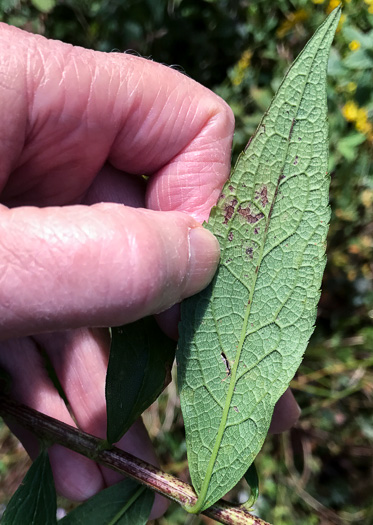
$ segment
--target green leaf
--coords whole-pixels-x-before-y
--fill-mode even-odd
[[[350,52],[350,54],[343,60],[342,64],[348,68],[352,70],[360,70],[371,69],[373,66],[373,56],[371,51],[361,48],[356,51]]]
[[[244,504],[245,507],[251,510],[251,509],[257,500],[259,496],[259,481],[257,472],[256,467],[254,463],[252,463],[247,471],[244,476],[244,477],[250,488],[250,495],[248,500]]]
[[[153,317],[148,317],[124,326],[111,329],[112,339],[106,381],[107,427],[107,441],[112,444],[118,441],[141,414],[147,408],[153,403],[171,379],[171,369],[175,354],[176,343],[166,336],[161,330]]]
[[[154,494],[149,490],[141,486],[134,481],[127,478],[121,482],[110,487],[100,492],[78,507],[57,523],[63,525],[144,525],[147,523],[154,499]]]
[[[256,467],[254,461],[248,469],[244,475],[244,478],[249,487],[250,492],[247,500],[241,503],[240,502],[240,507],[245,507],[247,510],[252,511],[253,507],[257,500],[259,496],[259,479]]]
[[[359,151],[358,146],[366,141],[366,136],[360,133],[354,133],[342,138],[338,141],[336,145],[337,149],[347,160],[351,161],[355,160],[357,156]]]
[[[56,0],[31,0],[32,5],[38,10],[43,13],[48,13],[54,8],[56,4]]]
[[[177,351],[179,388],[185,425],[189,467],[193,485],[199,496],[196,505],[186,509],[192,512],[201,512],[227,493],[243,476],[261,448],[269,427],[275,403],[286,389],[300,363],[314,326],[322,276],[325,263],[325,245],[330,213],[328,202],[329,177],[327,173],[328,141],[326,93],[326,71],[329,52],[340,14],[337,7],[322,25],[291,67],[251,141],[241,156],[211,215],[207,228],[217,236],[221,249],[221,262],[213,282],[201,293],[183,302],[179,346]]]
[[[342,26],[342,31],[343,35],[347,40],[352,41],[358,41],[364,49],[373,49],[373,30],[366,33],[364,33],[355,27],[348,25]]]
[[[43,450],[32,464],[21,484],[13,496],[8,504],[2,519],[2,525],[38,525],[42,524],[51,525],[56,524],[56,495],[53,477],[49,461],[47,450]]]

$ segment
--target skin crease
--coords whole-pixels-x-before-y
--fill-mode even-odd
[[[229,174],[231,144],[234,126],[232,111],[219,97],[179,72],[147,60],[124,54],[95,52],[48,40],[0,23],[0,203],[0,363],[13,377],[12,396],[38,410],[101,437],[105,436],[106,419],[104,389],[109,343],[107,327],[127,323],[150,314],[158,314],[159,325],[176,339],[179,315],[178,302],[204,288],[214,275],[219,259],[217,240],[199,225],[207,216]],[[49,452],[57,490],[68,498],[81,501],[120,479],[119,475],[55,444]],[[117,445],[155,465],[156,459],[142,422],[138,421]],[[298,418],[299,410],[289,391],[278,403],[271,428],[275,432],[289,428]],[[44,371],[40,350],[46,352],[51,360],[69,401],[69,411]],[[12,423],[11,427],[33,458],[37,453],[37,444],[32,435]],[[163,513],[166,507],[165,500],[157,496],[151,518]]]

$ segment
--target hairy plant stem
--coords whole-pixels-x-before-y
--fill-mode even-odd
[[[113,447],[109,449],[104,448],[105,441],[91,435],[7,398],[0,395],[0,415],[7,419],[12,419],[36,435],[39,439],[50,444],[57,443],[83,455],[99,463],[130,477],[154,491],[178,503],[184,507],[194,506],[198,498],[192,487],[188,484],[171,475],[166,473],[120,449]],[[244,506],[236,506],[221,500],[201,513],[214,519],[220,523],[230,525],[269,525],[268,523],[250,514]]]

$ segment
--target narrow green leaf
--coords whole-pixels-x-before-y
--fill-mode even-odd
[[[107,441],[112,444],[118,441],[145,409],[151,405],[169,382],[171,378],[171,369],[175,354],[176,343],[166,336],[161,330],[153,317],[147,317],[136,322],[117,328],[112,328],[112,339],[106,381],[107,427]]]
[[[251,509],[257,500],[259,496],[259,480],[256,467],[254,463],[252,463],[247,471],[244,476],[244,477],[250,488],[250,495],[248,499],[244,504],[244,506],[251,510]]]
[[[13,496],[8,504],[2,519],[2,525],[41,525],[39,524],[51,525],[56,524],[56,495],[53,477],[49,461],[47,450],[43,450],[32,464],[21,484]]]
[[[144,525],[147,523],[154,499],[154,495],[151,491],[131,480],[127,478],[121,482],[110,487],[100,492],[78,507],[71,512],[65,517],[59,521],[59,525]]]
[[[199,513],[223,496],[241,479],[261,448],[269,427],[274,406],[287,387],[300,363],[314,325],[322,275],[325,264],[325,244],[330,212],[328,205],[329,178],[327,174],[328,142],[326,93],[326,73],[329,51],[340,14],[337,7],[322,25],[291,67],[251,141],[241,156],[206,226],[220,240],[221,262],[213,282],[204,291],[182,303],[182,318],[178,351],[178,380],[185,426],[189,465],[192,482],[199,496],[196,505],[186,510]]]

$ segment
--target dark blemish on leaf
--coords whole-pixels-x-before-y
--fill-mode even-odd
[[[256,236],[259,232],[259,228],[254,228],[254,233]]]
[[[301,141],[302,140],[301,137],[298,137],[298,141]]]
[[[229,258],[225,261],[226,264],[230,264],[228,263],[232,262],[232,260],[233,259]]]
[[[229,362],[224,352],[222,352],[221,355],[221,357],[224,363],[228,377],[231,373],[231,371],[230,367]]]
[[[289,134],[288,140],[290,141],[291,139],[292,134],[295,123],[297,122],[296,119],[293,118]]]
[[[231,185],[228,186],[228,187],[231,192],[235,191],[234,190],[233,186]]]
[[[282,173],[279,178],[279,180],[283,180],[285,177],[286,176]]]
[[[298,156],[296,156],[294,161],[293,164],[296,165],[298,164]]]
[[[238,414],[239,412],[239,410],[237,406],[233,406],[233,408]]]
[[[228,241],[232,242],[230,241],[232,241],[234,236],[232,231],[230,231],[228,235]]]
[[[246,184],[245,183],[241,183],[241,186],[242,188],[246,188]]]
[[[247,220],[247,222],[251,224],[254,223],[258,222],[260,219],[264,217],[264,214],[262,213],[255,214],[251,212],[250,206],[246,207],[248,208],[243,208],[239,205],[238,212],[243,218]]]
[[[252,260],[253,256],[253,248],[251,247],[247,247],[245,251],[248,256],[249,254],[249,256]]]
[[[262,207],[265,208],[269,201],[268,202],[267,190],[267,186],[264,185],[261,189],[261,190],[256,192],[256,196],[255,198],[256,200],[260,199]]]
[[[225,198],[225,194],[221,193],[219,196],[218,200],[221,200]]]
[[[224,220],[223,224],[227,224],[230,219],[231,219],[233,215],[235,210],[235,206],[237,205],[237,200],[235,199],[233,199],[230,204],[226,204],[224,208],[225,215],[224,216]]]

